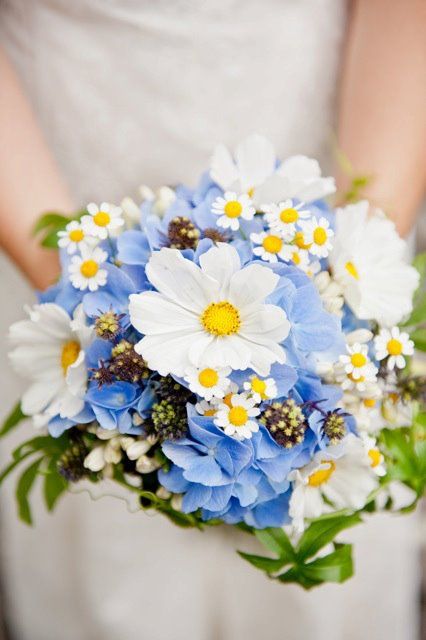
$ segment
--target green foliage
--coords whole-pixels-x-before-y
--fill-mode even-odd
[[[6,435],[21,423],[26,417],[23,413],[21,408],[21,404],[22,403],[18,402],[7,417],[0,429],[0,439]]]
[[[336,543],[335,538],[340,532],[362,522],[359,512],[354,514],[336,514],[324,516],[312,522],[294,546],[282,528],[271,528],[260,530],[253,530],[254,535],[276,558],[249,554],[239,551],[239,555],[253,566],[263,571],[272,579],[285,583],[295,583],[307,590],[326,582],[343,582],[352,576],[353,572],[352,551],[351,545]],[[329,543],[334,548],[324,555],[317,556]]]
[[[33,228],[33,233],[35,236],[39,236],[41,246],[48,248],[56,249],[58,246],[58,239],[57,235],[59,231],[63,230],[70,221],[80,219],[82,215],[86,213],[85,209],[84,211],[80,211],[71,216],[66,216],[57,212],[47,212],[40,217]]]
[[[416,256],[413,262],[413,265],[419,273],[420,277],[419,285],[413,297],[413,309],[411,314],[408,319],[404,322],[403,326],[408,328],[412,340],[414,341],[416,349],[422,351],[426,351],[426,252]]]

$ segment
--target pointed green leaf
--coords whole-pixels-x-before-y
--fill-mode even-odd
[[[304,566],[303,573],[306,578],[323,582],[334,582],[341,583],[345,581],[353,575],[352,545],[346,544],[342,545],[337,545],[335,551],[323,557],[319,558]]]
[[[256,538],[268,549],[281,558],[287,558],[291,559],[294,558],[294,549],[288,537],[282,528],[267,528],[265,529],[260,529],[255,531]]]
[[[362,522],[361,516],[355,513],[351,515],[332,516],[312,522],[302,535],[297,548],[297,557],[303,560],[312,557],[322,548],[334,540],[337,534],[342,531],[358,524]]]
[[[264,571],[268,573],[273,573],[280,570],[286,564],[288,564],[288,561],[281,558],[275,559],[270,558],[246,553],[240,551],[236,552],[244,559],[255,567]]]
[[[44,480],[43,492],[45,501],[48,511],[53,511],[59,498],[67,489],[68,483],[65,479],[57,470],[57,458],[54,458],[50,461]]]
[[[284,573],[277,577],[277,581],[285,583],[291,583],[298,584],[306,590],[308,590],[321,584],[323,582],[318,579],[314,579],[309,577],[304,574],[303,567],[294,566]]]
[[[2,426],[0,430],[0,439],[8,433],[27,417],[22,411],[20,400],[12,410],[7,417]]]
[[[39,468],[45,457],[41,457],[31,464],[22,474],[18,481],[16,491],[16,496],[18,504],[18,512],[20,519],[28,525],[32,525],[32,519],[30,506],[28,497],[38,474]]]
[[[65,227],[72,218],[55,212],[48,212],[40,216],[33,228],[33,234],[36,235],[42,231],[50,227],[54,227],[61,228]]]
[[[33,454],[33,451],[27,451],[24,455],[18,458],[12,460],[7,467],[4,468],[0,473],[0,486],[2,483],[13,471],[25,458]]]

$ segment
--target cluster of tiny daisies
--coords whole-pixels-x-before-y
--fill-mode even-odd
[[[255,134],[240,144],[234,156],[222,145],[216,149],[209,169],[195,189],[163,187],[156,193],[143,186],[141,207],[128,197],[118,207],[108,203],[88,204],[86,212],[57,233],[63,271],[59,282],[42,294],[26,319],[11,326],[12,364],[32,382],[22,399],[22,410],[54,438],[65,435],[70,442],[60,461],[60,472],[69,481],[119,476],[162,502],[204,521],[216,520],[258,528],[288,525],[301,532],[308,520],[334,510],[364,508],[387,469],[376,437],[381,428],[407,420],[407,401],[401,396],[405,369],[415,346],[399,325],[410,312],[419,274],[404,261],[404,245],[391,222],[378,212],[370,216],[367,201],[333,211],[324,198],[335,191],[334,179],[322,176],[317,161],[298,155],[279,162],[269,141]]]

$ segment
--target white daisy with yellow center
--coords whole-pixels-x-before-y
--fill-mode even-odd
[[[124,223],[123,213],[121,208],[109,203],[104,202],[99,206],[94,203],[87,204],[87,210],[90,215],[84,215],[81,220],[83,229],[87,235],[96,237],[104,241],[110,235],[116,235]]]
[[[277,386],[275,381],[273,378],[269,378],[263,379],[256,376],[251,376],[249,380],[244,382],[243,388],[259,403],[263,401],[271,399],[276,397],[277,393]]]
[[[97,240],[93,237],[87,235],[84,230],[82,224],[76,220],[73,220],[66,226],[64,230],[58,232],[58,246],[61,248],[66,248],[68,254],[72,255],[83,248],[83,247],[88,248],[96,244]]]
[[[87,384],[87,371],[85,361],[85,350],[94,338],[93,328],[86,325],[86,319],[81,306],[77,308],[72,319],[59,305],[47,303],[33,306],[29,311],[29,319],[17,322],[11,326],[9,336],[14,348],[10,355],[10,360],[17,371],[31,380],[31,386],[24,394],[22,400],[22,409],[25,414],[33,416],[39,425],[45,424],[50,418],[59,414],[61,418],[72,418],[84,408],[84,396]]]
[[[305,529],[305,519],[318,518],[323,514],[334,510],[347,509],[358,510],[365,506],[369,496],[377,486],[377,477],[372,467],[372,461],[366,450],[363,441],[353,434],[349,434],[338,444],[329,446],[325,450],[317,452],[310,463],[301,469],[292,471],[289,475],[289,480],[294,484],[289,505],[289,512],[294,529],[300,533]]]
[[[311,268],[310,261],[309,253],[307,250],[299,248],[296,244],[286,244],[284,247],[282,252],[285,262],[291,262],[295,266],[301,269],[302,271],[306,272]]]
[[[256,420],[252,419],[260,414],[260,410],[257,406],[255,398],[245,393],[231,395],[229,404],[224,403],[219,405],[217,413],[214,418],[214,423],[224,430],[225,434],[236,437],[238,439],[250,439],[253,433],[259,431],[259,426]]]
[[[387,367],[392,371],[395,367],[401,369],[405,368],[406,362],[404,356],[411,356],[414,352],[414,342],[410,339],[409,334],[405,332],[401,332],[399,328],[395,326],[389,330],[387,329],[381,329],[380,333],[375,337],[374,341],[377,359],[382,360],[387,359]]]
[[[296,204],[293,200],[289,199],[276,204],[274,203],[262,205],[261,210],[265,213],[264,217],[270,228],[287,239],[292,239],[296,232],[296,225],[302,220],[309,218],[311,214],[308,210],[304,209],[305,203],[300,203]]]
[[[143,356],[149,367],[163,375],[170,374],[183,377],[188,367],[219,369],[226,367],[243,370],[250,368],[259,375],[267,376],[274,362],[285,363],[285,353],[281,343],[288,335],[290,326],[284,311],[275,305],[265,303],[265,299],[273,292],[280,277],[265,265],[251,264],[242,269],[238,252],[230,245],[220,243],[200,256],[200,266],[185,258],[179,250],[165,248],[153,253],[146,268],[147,277],[156,290],[131,295],[129,309],[131,324],[144,336],[135,346],[136,351]]]
[[[267,232],[253,233],[249,236],[254,245],[253,254],[261,258],[262,260],[273,263],[277,262],[280,257],[284,261],[286,255],[285,248],[285,243],[283,237],[277,232],[272,231]]]
[[[83,291],[87,289],[92,292],[105,285],[107,281],[107,271],[101,266],[106,262],[108,255],[103,249],[97,247],[92,250],[83,247],[80,256],[73,256],[70,264],[68,268],[72,285],[76,288]]]
[[[326,218],[322,217],[318,220],[315,216],[313,218],[307,221],[301,221],[300,226],[304,235],[305,241],[309,246],[309,252],[313,255],[322,258],[327,257],[332,248],[332,244],[331,240],[334,235],[334,231],[331,229],[330,224]]]
[[[212,417],[216,415],[218,409],[218,405],[212,402],[209,402],[204,399],[196,403],[195,408],[197,412],[201,415],[205,417]]]
[[[380,477],[386,475],[386,469],[383,455],[378,447],[377,442],[375,438],[370,436],[365,433],[361,433],[361,438],[364,444],[365,449],[369,458],[371,467],[376,475]]]
[[[221,369],[189,367],[185,374],[184,379],[189,385],[190,390],[205,399],[210,400],[214,397],[219,398],[223,398],[229,386],[229,379],[228,377],[231,372],[231,367],[226,367]]]
[[[235,231],[239,229],[241,220],[252,220],[255,213],[255,208],[253,207],[251,199],[248,194],[238,194],[234,192],[225,192],[223,197],[219,196],[212,204],[212,213],[218,216],[217,225],[223,228]]]
[[[344,365],[344,370],[347,375],[351,375],[354,380],[358,380],[363,376],[367,375],[371,369],[372,364],[368,356],[368,345],[359,343],[355,343],[352,345],[347,345],[347,351],[348,353],[339,357],[340,362]]]

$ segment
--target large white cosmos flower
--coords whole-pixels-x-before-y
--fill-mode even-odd
[[[399,323],[412,310],[412,296],[419,283],[419,276],[416,270],[405,262],[404,255],[406,244],[398,235],[393,223],[380,212],[369,217],[369,205],[366,200],[338,210],[336,216],[336,230],[333,250],[329,257],[334,277],[342,286],[345,299],[358,318],[376,321],[383,326],[392,326]]]
[[[278,166],[275,151],[271,142],[261,135],[253,134],[245,139],[237,146],[234,159],[228,149],[222,145],[217,146],[212,157],[210,173],[213,180],[225,191],[236,191],[240,193],[248,193],[256,206],[279,202],[293,197],[304,202],[311,202],[335,191],[334,179],[330,177],[323,178],[317,161],[301,155],[290,157]]]
[[[32,384],[22,397],[22,409],[24,414],[34,416],[36,424],[42,425],[58,413],[62,418],[72,418],[84,408],[84,398],[87,382],[87,372],[84,350],[92,340],[94,328],[86,326],[84,313],[81,306],[77,308],[73,319],[59,306],[51,302],[33,306],[29,311],[30,319],[17,322],[11,326],[9,336],[15,348],[10,354],[11,363],[18,372],[31,380]]]
[[[178,250],[164,248],[153,254],[146,268],[147,277],[157,290],[130,295],[129,309],[131,322],[136,329],[145,336],[135,347],[136,351],[143,356],[151,369],[159,371],[161,375],[173,374],[183,376],[188,367],[209,368],[229,367],[243,370],[249,367],[261,375],[268,375],[272,362],[284,363],[285,353],[280,343],[288,336],[290,326],[284,311],[275,305],[265,304],[265,298],[276,288],[279,278],[269,267],[253,264],[242,268],[237,251],[230,245],[220,244],[200,256],[200,267],[184,257]]]

